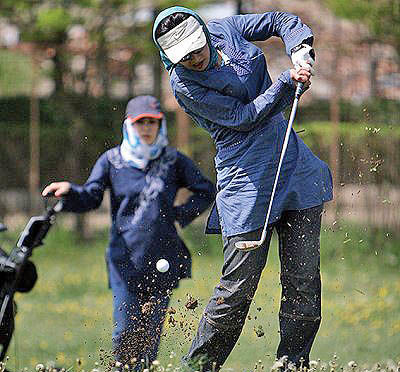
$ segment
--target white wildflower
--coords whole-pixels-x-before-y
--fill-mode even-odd
[[[312,360],[310,360],[309,363],[310,368],[317,368],[318,364],[318,361]]]
[[[348,367],[353,369],[357,367],[357,363],[355,361],[351,361],[349,362],[348,363]]]

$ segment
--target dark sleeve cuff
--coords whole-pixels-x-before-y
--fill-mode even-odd
[[[291,54],[291,50],[298,45],[301,44],[307,40],[308,40],[309,43],[309,40],[313,41],[313,36],[312,31],[307,25],[303,24],[304,25],[300,28],[294,31],[290,34],[288,36],[285,40],[286,53],[290,56]]]
[[[289,85],[292,89],[296,89],[296,85],[292,78],[290,76],[290,70],[287,70],[280,74],[279,78],[278,76],[278,80],[279,80],[285,84]]]

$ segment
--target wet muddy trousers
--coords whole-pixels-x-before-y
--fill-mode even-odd
[[[113,309],[114,327],[112,340],[115,359],[121,363],[129,365],[132,371],[140,371],[149,366],[156,358],[162,331],[162,327],[170,298],[166,291],[161,291],[154,288],[150,288],[140,284],[133,289],[128,289],[126,283],[118,278],[116,275],[110,275],[110,282],[113,294]]]
[[[257,249],[249,252],[242,252],[235,249],[235,243],[244,240],[258,240],[261,234],[261,230],[230,237],[224,239],[224,261],[221,278],[202,316],[196,336],[187,355],[183,358],[184,364],[194,364],[198,359],[203,359],[203,371],[219,369],[228,357],[238,339],[243,327],[264,266],[265,267],[273,228],[277,232],[279,240],[279,254],[281,266],[280,280],[282,288],[279,318],[281,340],[277,352],[277,359],[287,355],[288,360],[300,366],[300,358],[304,358],[304,365],[308,365],[310,351],[321,321],[320,239],[322,206],[298,211],[284,211],[280,220],[271,226],[265,243]]]

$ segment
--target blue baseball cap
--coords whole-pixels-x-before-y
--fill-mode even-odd
[[[148,95],[140,96],[134,98],[130,100],[127,105],[125,115],[134,122],[141,119],[141,118],[148,117],[159,119],[162,119],[164,115],[161,109],[160,103],[155,97]]]

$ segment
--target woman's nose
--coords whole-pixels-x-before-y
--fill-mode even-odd
[[[197,54],[192,54],[191,59],[192,64],[198,64],[196,63],[200,62],[201,58],[201,53]]]

